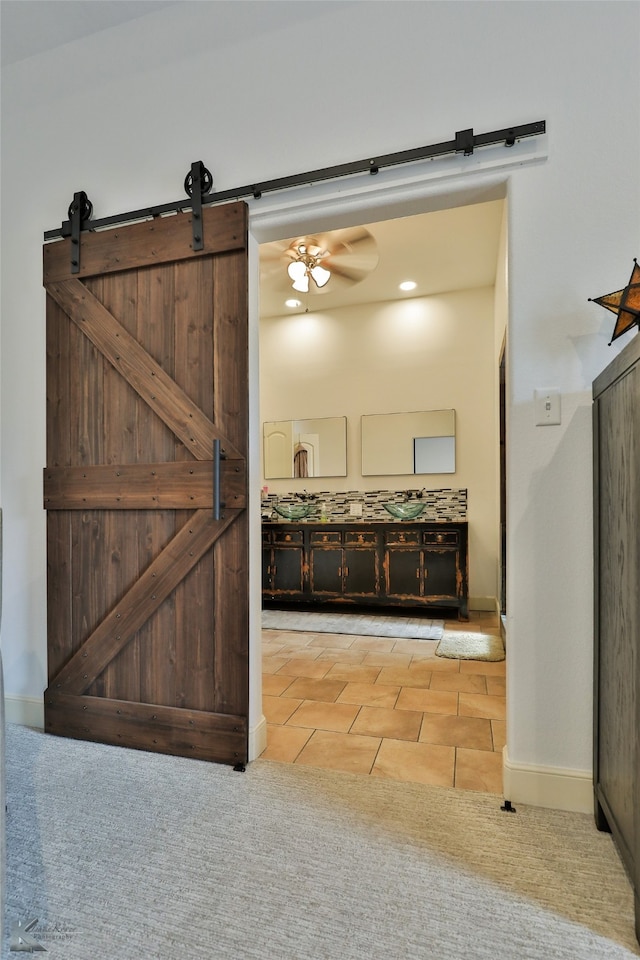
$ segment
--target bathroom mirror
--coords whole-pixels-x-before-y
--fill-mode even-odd
[[[264,471],[265,479],[281,479],[313,477],[347,476],[346,441],[346,416],[314,419],[264,422],[263,427]]]
[[[402,475],[455,473],[455,409],[375,415],[362,415],[361,420],[362,454],[362,475]]]

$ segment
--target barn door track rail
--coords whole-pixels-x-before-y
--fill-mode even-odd
[[[190,209],[192,214],[193,250],[203,250],[202,206],[238,200],[247,197],[260,198],[263,194],[364,173],[374,175],[384,168],[460,153],[467,157],[473,155],[475,149],[502,144],[510,148],[519,140],[544,134],[546,130],[546,121],[539,121],[481,134],[474,134],[473,128],[457,131],[453,140],[346,163],[221,191],[213,192],[213,177],[201,161],[193,162],[183,184],[188,198],[92,220],[93,207],[84,190],[76,192],[68,210],[68,218],[58,228],[44,232],[44,241],[71,237],[71,269],[73,273],[79,272],[80,256],[80,235],[82,231],[91,231],[134,221],[149,219]]]

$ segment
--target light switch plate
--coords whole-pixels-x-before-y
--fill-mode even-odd
[[[363,511],[362,508],[362,503],[357,502],[350,504],[350,516],[362,516]]]
[[[535,389],[534,396],[535,423],[537,426],[550,425],[559,425],[561,422],[561,414],[560,393],[557,388],[548,388],[546,389]]]

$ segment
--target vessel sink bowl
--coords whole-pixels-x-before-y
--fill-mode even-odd
[[[416,518],[422,513],[426,505],[422,502],[411,501],[397,503],[389,502],[382,505],[394,518],[402,520],[411,520]]]
[[[300,520],[309,516],[313,511],[313,504],[301,503],[299,504],[275,504],[274,506],[277,513],[286,520]]]

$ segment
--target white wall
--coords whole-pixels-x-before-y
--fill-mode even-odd
[[[418,298],[262,319],[260,325],[260,408],[263,421],[342,416],[347,418],[347,477],[268,480],[269,491],[279,493],[297,489],[324,491],[455,487],[468,489],[470,548],[470,596],[486,602],[497,596],[498,515],[496,465],[497,427],[495,401],[497,371],[494,355],[494,288],[484,288]],[[456,474],[409,476],[361,476],[361,415],[437,409],[456,410]]]
[[[548,136],[538,164],[509,171],[509,570],[508,759],[511,769],[587,773],[591,767],[592,637],[590,383],[627,339],[607,348],[613,317],[586,299],[624,285],[640,246],[639,112],[640,5],[626,2],[352,2],[279,4],[180,2],[128,25],[2,70],[2,503],[5,521],[3,647],[7,690],[10,695],[39,697],[46,682],[44,517],[40,476],[45,458],[44,321],[40,247],[43,232],[63,220],[75,190],[86,189],[99,216],[179,197],[190,162],[201,158],[213,172],[217,189],[443,140],[470,126],[481,132],[540,119],[548,121]],[[539,428],[533,424],[533,389],[552,385],[562,390],[562,426]]]

